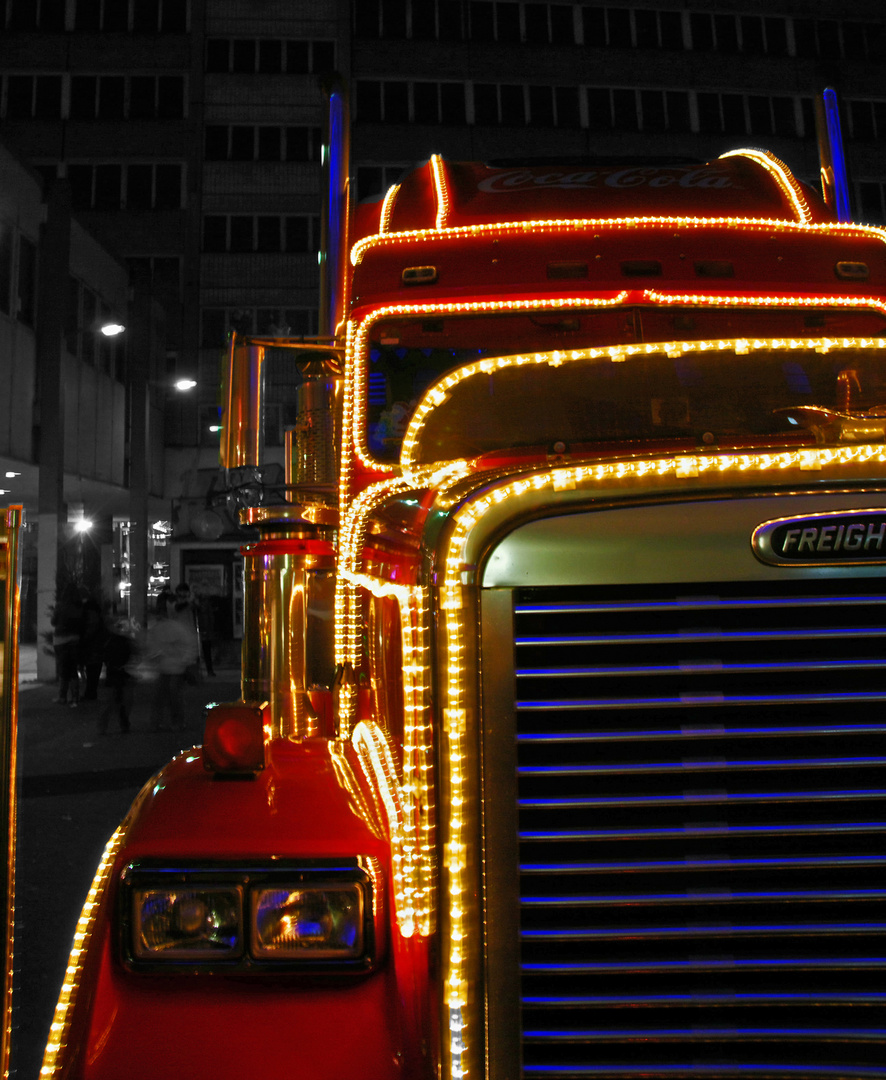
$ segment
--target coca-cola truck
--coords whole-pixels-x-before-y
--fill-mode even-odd
[[[333,153],[324,269],[335,286],[326,310],[326,340],[232,339],[221,460],[251,533],[243,548],[246,597],[241,700],[208,709],[203,744],[182,752],[147,785],[108,845],[80,921],[41,1076],[94,1080],[250,1077],[533,1080],[550,1077],[884,1077],[884,723],[886,623],[886,232],[846,222],[769,152],[740,149],[708,162],[475,164],[430,158],[378,200],[337,214],[346,193],[347,160]],[[261,374],[266,363],[291,363],[302,373],[299,419],[290,435],[286,501],[268,504],[261,489]]]

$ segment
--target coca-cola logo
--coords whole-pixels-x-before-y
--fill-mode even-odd
[[[619,170],[552,170],[540,172],[519,169],[499,172],[481,181],[478,189],[488,193],[509,193],[535,188],[581,189],[602,188],[626,189],[642,187],[654,188],[721,189],[741,187],[732,177],[708,168],[675,169],[665,170],[652,167],[627,167]]]

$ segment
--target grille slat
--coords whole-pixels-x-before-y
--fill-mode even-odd
[[[875,655],[886,632],[886,598],[878,580],[818,580],[774,584],[518,590],[515,601],[517,785],[524,1077],[598,1077],[886,1077],[886,949],[884,774],[886,743],[884,660]]]

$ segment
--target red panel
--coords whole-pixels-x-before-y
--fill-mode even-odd
[[[336,765],[327,740],[300,741],[277,740],[271,744],[269,766],[254,779],[220,779],[205,773],[199,750],[181,756],[161,773],[137,810],[102,904],[77,999],[61,1076],[94,1080],[155,1080],[159,1077],[211,1077],[215,1080],[238,1080],[258,1076],[298,1076],[300,1080],[322,1080],[350,1076],[427,1080],[434,1071],[424,1055],[432,1045],[426,942],[402,939],[394,928],[384,880],[376,894],[376,929],[381,963],[371,975],[157,975],[128,971],[120,962],[111,914],[117,903],[116,881],[124,864],[142,857],[159,858],[173,866],[178,859],[232,860],[363,855],[377,860],[387,881],[390,856],[384,827],[369,808],[377,806],[350,745],[341,745]]]

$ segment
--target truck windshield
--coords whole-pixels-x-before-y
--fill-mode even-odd
[[[729,338],[642,342],[631,311],[623,309],[589,317],[614,333],[576,334],[569,323],[581,324],[587,313],[571,312],[531,317],[552,332],[527,335],[525,327],[494,319],[434,320],[377,327],[369,348],[368,444],[377,460],[397,461],[412,417],[408,457],[420,463],[475,457],[498,449],[609,442],[702,439],[707,444],[782,435],[822,418],[808,416],[809,408],[857,413],[886,406],[886,338],[832,336],[833,325],[817,332],[791,312],[784,313],[784,335],[770,311],[758,326],[766,336],[742,337],[735,330],[753,331],[753,321],[735,315],[710,329],[733,330]],[[466,322],[474,323],[476,345],[461,344]],[[782,410],[806,407],[799,417]],[[532,351],[518,342],[530,337]],[[865,332],[875,329],[866,315]],[[497,323],[500,334],[489,333]]]

